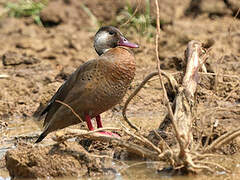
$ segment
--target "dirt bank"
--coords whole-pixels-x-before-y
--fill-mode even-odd
[[[65,144],[55,145],[45,147],[41,146],[35,146],[24,144],[20,144],[16,150],[8,151],[6,154],[6,166],[9,171],[11,177],[32,178],[43,177],[68,177],[75,176],[77,177],[107,175],[112,175],[117,171],[112,164],[112,160],[103,156],[112,153],[109,151],[101,152],[101,155],[95,151],[95,156],[87,152],[82,146],[77,143],[73,142],[66,142]]]

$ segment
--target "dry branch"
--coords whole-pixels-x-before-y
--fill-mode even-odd
[[[221,136],[217,139],[210,145],[203,151],[205,152],[210,152],[219,148],[223,145],[227,143],[240,135],[240,128],[238,128],[236,129],[231,131]]]
[[[97,132],[105,130],[119,130],[119,128],[100,128],[96,130],[90,132],[86,130],[71,129],[67,129],[64,135],[56,136],[54,139],[56,142],[61,143],[67,140],[68,139],[75,137],[88,138],[92,140],[98,140],[100,141],[112,143],[113,145],[117,147],[121,147],[126,148],[128,152],[131,152],[136,154],[142,157],[147,158],[153,160],[161,160],[161,158],[165,158],[163,156],[159,157],[159,153],[156,152],[148,149],[142,146],[138,145],[137,144],[122,140],[119,138],[98,133],[95,132]]]
[[[163,80],[161,73],[160,63],[158,47],[158,43],[160,35],[160,20],[159,9],[158,0],[155,0],[156,11],[157,15],[156,22],[157,26],[156,41],[155,47],[157,62],[158,71],[160,82],[161,85],[163,89],[164,97],[167,103],[167,106],[170,118],[176,135],[176,137],[180,147],[180,153],[181,155],[184,148],[184,147],[180,138],[180,135],[178,130],[177,129],[177,124],[176,126],[172,108],[170,102],[168,98],[166,89],[164,85]]]
[[[179,91],[179,93],[175,100],[175,107],[174,118],[176,122],[177,128],[179,132],[181,139],[182,142],[185,149],[190,149],[189,145],[193,144],[192,129],[193,114],[192,109],[194,105],[194,96],[197,86],[199,79],[198,71],[200,67],[202,61],[200,57],[203,52],[203,48],[200,42],[196,41],[191,41],[188,45],[186,52],[187,66],[185,75],[183,80],[183,84]]]
[[[155,1],[157,16],[156,22],[157,26],[156,41],[155,47],[157,62],[158,72],[154,72],[148,75],[136,90],[131,94],[127,100],[123,109],[123,116],[126,122],[133,128],[139,132],[139,128],[132,124],[128,119],[126,115],[126,110],[128,105],[131,100],[150,79],[158,74],[159,76],[160,83],[163,89],[164,97],[167,103],[168,112],[176,135],[177,141],[179,144],[179,150],[173,152],[173,150],[167,150],[162,153],[154,146],[151,147],[159,153],[159,157],[167,156],[171,157],[178,152],[176,156],[171,161],[173,166],[183,167],[184,166],[189,168],[187,169],[205,169],[212,170],[207,166],[197,165],[193,162],[194,156],[190,153],[193,142],[192,128],[193,118],[194,97],[197,86],[199,80],[199,76],[198,72],[200,68],[202,68],[204,63],[206,59],[206,52],[201,43],[197,41],[193,41],[189,42],[186,52],[187,67],[186,70],[182,85],[178,90],[178,93],[175,99],[173,107],[172,107],[168,98],[166,88],[165,88],[162,76],[163,72],[160,67],[159,53],[158,46],[160,34],[160,25],[159,8],[158,1],[156,0]],[[132,134],[128,134],[141,141],[143,137]]]

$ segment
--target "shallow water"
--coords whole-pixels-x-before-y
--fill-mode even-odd
[[[215,180],[227,179],[226,173],[222,171],[220,172],[216,172],[216,176],[208,176],[204,175],[198,176],[181,176],[177,177],[164,173],[160,173],[155,170],[157,169],[153,167],[159,163],[153,162],[126,162],[129,166],[127,169],[123,170],[113,176],[108,176],[85,178],[86,179],[100,179],[106,180],[111,179],[115,180],[134,179],[150,179],[173,180],[203,180],[208,179]],[[37,123],[32,119],[28,119],[20,117],[16,117],[7,120],[8,127],[2,129],[0,136],[1,141],[0,142],[0,158],[2,158],[7,150],[15,148],[14,142],[16,142],[16,137],[36,137],[40,134],[41,130],[38,123]],[[234,167],[234,173],[228,178],[233,179],[239,179],[240,171],[240,155],[235,155],[233,160],[229,161],[225,161],[224,158],[218,161],[223,162],[224,166],[230,168]],[[148,122],[152,127],[156,127],[158,123],[156,123],[156,118],[159,118],[159,114],[145,114],[145,116],[132,117],[129,115],[131,120],[136,123],[140,119],[147,118],[149,120]],[[9,180],[10,178],[8,172],[4,169],[0,169],[0,180]],[[111,126],[117,126],[120,122],[115,120],[113,125],[111,117],[109,122],[108,120],[104,121],[106,127],[111,124]],[[82,178],[65,177],[67,178],[56,178],[59,180],[67,180],[84,179]],[[120,118],[121,114],[115,114],[114,118]],[[149,117],[149,116],[151,116],[150,120]],[[152,121],[150,124],[149,121]]]
[[[38,134],[39,132],[40,134],[40,129],[38,125],[31,119],[27,119],[23,117],[12,117],[11,119],[3,120],[4,121],[8,123],[8,125],[7,127],[2,129],[0,135],[0,140],[1,138],[0,145],[0,157],[2,157],[6,151],[10,149],[15,147],[14,143],[16,139],[14,138],[18,137],[33,136]]]

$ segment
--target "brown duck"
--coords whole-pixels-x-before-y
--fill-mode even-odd
[[[59,100],[72,107],[77,114],[81,117],[81,119],[86,121],[89,131],[94,130],[91,121],[92,118],[96,117],[97,128],[101,128],[102,124],[100,114],[111,108],[120,102],[133,79],[135,74],[135,59],[133,53],[127,48],[137,48],[138,45],[129,42],[117,28],[110,26],[106,26],[99,29],[94,38],[94,47],[99,56],[97,59],[91,60],[81,65],[57,91],[41,114],[40,116],[46,115],[44,123],[44,130],[35,143],[42,141],[50,132],[80,123],[80,120],[72,113],[70,109],[55,101]],[[101,133],[112,134],[107,132],[106,132]]]

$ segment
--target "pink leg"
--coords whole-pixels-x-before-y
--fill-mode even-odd
[[[102,128],[103,127],[102,124],[100,115],[98,115],[96,116],[97,128]]]
[[[118,138],[121,137],[117,134],[111,132],[103,131],[98,132],[105,135],[116,137]],[[100,115],[98,115],[96,116],[97,128],[102,128],[103,127],[102,124]]]
[[[91,117],[87,114],[85,114],[85,119],[87,123],[88,129],[91,131],[95,130],[94,129],[91,121]]]

